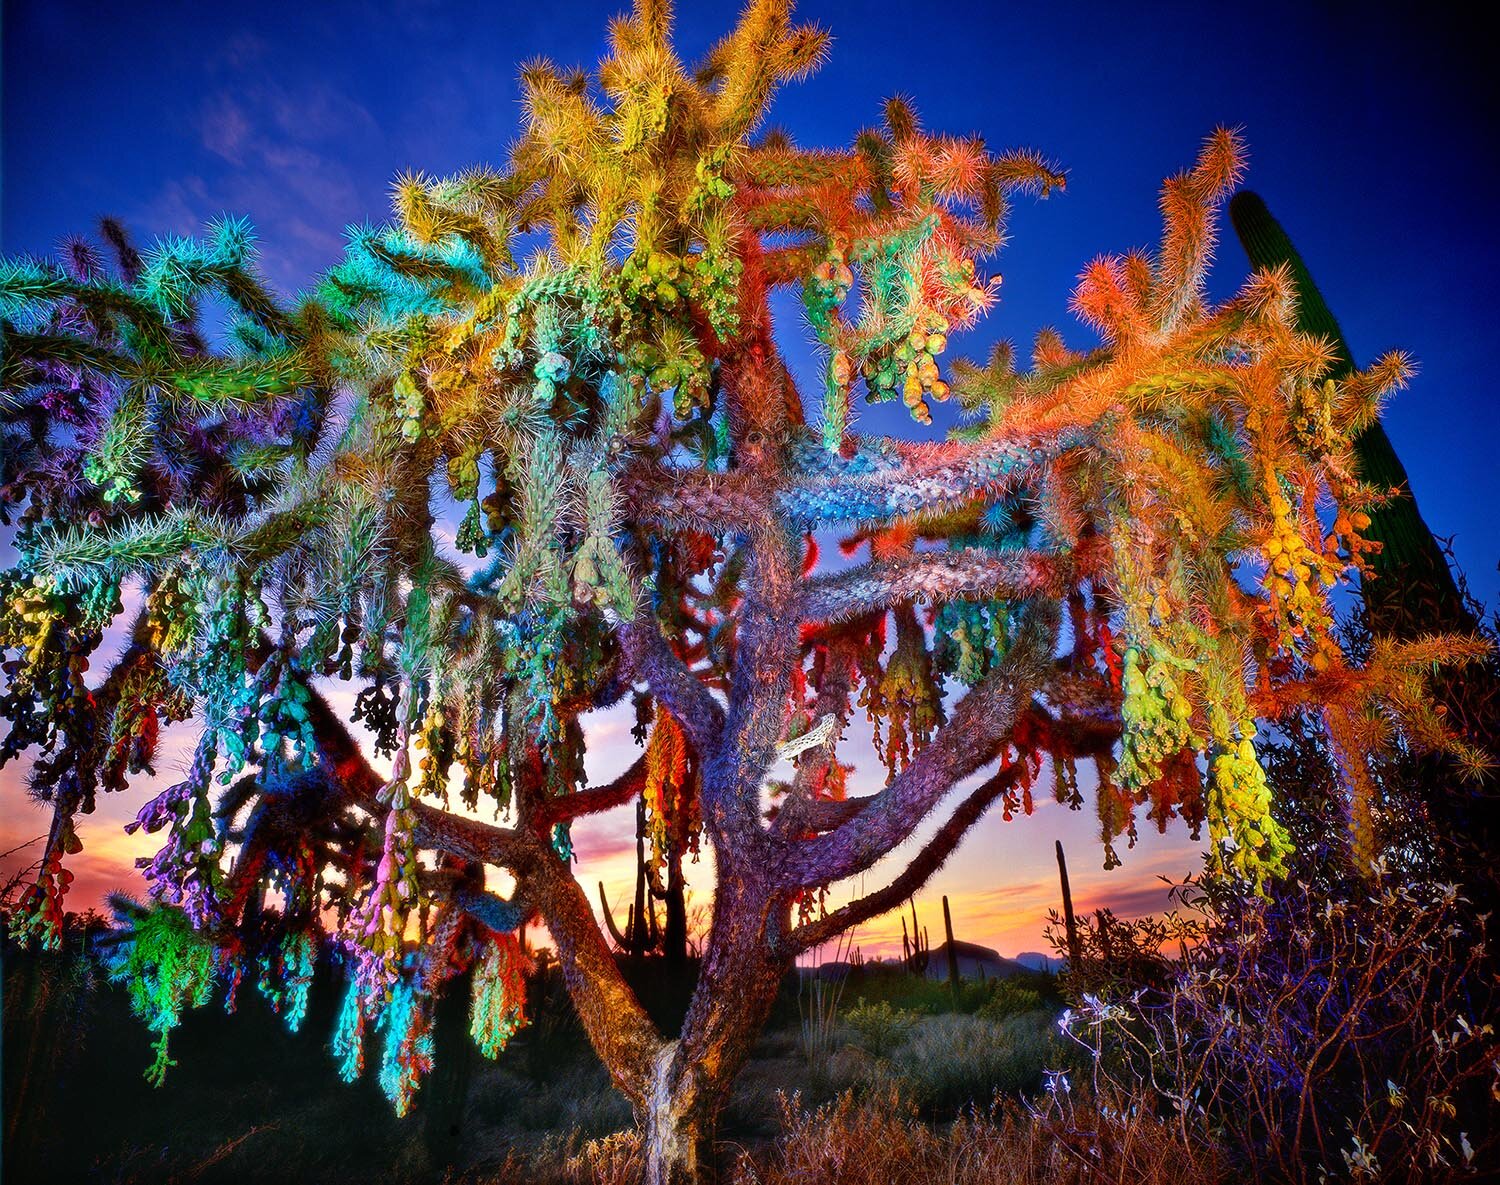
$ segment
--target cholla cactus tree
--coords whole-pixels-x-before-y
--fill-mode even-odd
[[[147,872],[154,897],[218,953],[206,963],[180,925],[138,927],[171,940],[171,983],[139,998],[192,1003],[203,974],[258,980],[295,1017],[310,945],[333,918],[350,985],[334,1046],[351,1076],[378,1035],[382,1082],[402,1110],[431,1058],[431,998],[459,968],[475,965],[475,1038],[494,1053],[523,1019],[524,957],[513,932],[532,915],[546,923],[589,1038],[639,1116],[651,1181],[690,1180],[706,1170],[716,1114],[796,955],[909,898],[992,804],[1025,812],[1045,761],[1060,799],[1079,803],[1077,763],[1093,761],[1107,858],[1141,806],[1207,828],[1213,868],[1254,886],[1276,872],[1287,848],[1256,753],[1257,723],[1308,701],[1323,705],[1360,813],[1363,760],[1396,732],[1446,745],[1412,670],[1474,649],[1442,639],[1381,651],[1368,669],[1351,669],[1330,634],[1329,592],[1364,562],[1371,500],[1352,468],[1348,442],[1409,369],[1400,355],[1332,382],[1330,343],[1296,332],[1286,272],[1257,273],[1222,307],[1203,295],[1218,206],[1243,169],[1238,136],[1216,131],[1191,170],[1166,182],[1160,248],[1090,264],[1073,304],[1103,344],[1083,353],[1044,333],[1025,369],[1003,348],[984,366],[946,362],[949,341],[995,302],[994,255],[1009,197],[1063,183],[1041,157],[924,131],[901,100],[846,150],[806,150],[760,128],[775,89],[816,66],[828,39],[759,0],[694,72],[672,54],[666,6],[644,2],[612,26],[609,53],[592,76],[524,66],[525,128],[505,170],[398,181],[391,224],[352,231],[347,258],[295,305],[272,299],[254,279],[251,235],[235,221],[139,256],[122,243],[113,272],[81,245],[58,263],[12,261],[3,267],[5,490],[21,515],[18,566],[4,576],[6,756],[37,750],[33,788],[55,810],[45,869],[12,925],[44,940],[57,929],[77,815],[148,767],[160,721],[193,719],[199,739],[187,778],[147,804],[137,823],[166,837]],[[588,815],[644,796],[654,860],[702,843],[713,852],[713,918],[681,1037],[664,1038],[628,989],[571,867],[570,830]],[[611,785],[585,785],[586,713],[635,697],[645,752]],[[774,292],[798,293],[824,355],[816,390],[799,391],[778,353],[769,309]],[[946,400],[960,411],[945,443],[860,434],[857,397],[902,401],[922,423]],[[868,870],[947,804],[950,812],[923,848],[882,887],[830,911],[826,890]],[[849,795],[837,744],[863,709],[887,771],[872,794]],[[355,717],[393,768],[383,779],[317,691],[323,679],[357,684]],[[99,686],[86,684],[87,661],[130,603],[130,644]],[[225,348],[206,346],[192,316],[211,297],[238,310]],[[845,563],[820,561],[813,534],[844,540]],[[509,897],[486,889],[486,869],[514,879]]]

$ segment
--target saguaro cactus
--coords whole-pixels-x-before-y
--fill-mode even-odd
[[[957,950],[953,930],[948,895],[943,895],[942,902],[946,944],[946,952],[950,987],[956,999],[960,989],[960,975]]]
[[[924,975],[930,962],[930,942],[926,929],[919,926],[914,899],[911,903],[912,925],[909,939],[905,919],[902,917],[902,931],[903,961],[907,970],[914,975]]]

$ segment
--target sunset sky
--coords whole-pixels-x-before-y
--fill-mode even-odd
[[[1396,25],[1342,4],[1156,5],[1139,17],[1126,5],[902,6],[804,3],[798,13],[833,30],[833,55],[818,75],[782,93],[774,117],[803,145],[846,146],[892,92],[910,96],[928,128],[983,135],[992,148],[1033,145],[1070,170],[1067,193],[1014,210],[1010,244],[993,266],[1004,276],[1001,306],[954,350],[982,357],[999,336],[1026,343],[1040,326],[1058,325],[1075,345],[1090,340],[1065,312],[1071,283],[1088,259],[1153,241],[1160,178],[1188,165],[1215,124],[1243,125],[1251,150],[1249,180],[1296,240],[1362,362],[1393,346],[1413,353],[1422,373],[1385,418],[1428,521],[1453,544],[1478,596],[1497,600],[1500,404],[1494,395],[1493,354],[1500,239],[1495,230],[1494,91],[1474,38],[1437,5]],[[617,3],[155,3],[103,6],[92,0],[5,3],[0,252],[45,253],[107,212],[124,219],[144,242],[163,234],[192,234],[222,212],[248,215],[262,236],[264,272],[283,292],[298,290],[342,255],[344,225],[384,218],[390,180],[405,169],[441,175],[482,160],[500,161],[518,125],[515,65],[542,54],[565,65],[593,63]],[[1121,869],[1105,874],[1092,805],[1077,813],[1051,803],[1043,786],[1033,818],[987,816],[918,901],[924,923],[941,930],[940,893],[950,895],[957,936],[1008,952],[1044,949],[1040,927],[1058,898],[1053,839],[1069,851],[1076,903],[1140,915],[1164,904],[1159,873],[1179,878],[1198,866],[1197,847],[1180,828],[1158,837],[1148,824]],[[106,799],[84,824],[71,905],[79,909],[136,880],[130,862],[155,842],[120,830],[154,791],[179,778],[189,737],[182,727],[170,734],[158,780]],[[633,809],[585,822],[575,832],[582,879],[623,902],[633,876]],[[43,832],[46,817],[26,803],[23,767],[0,770],[0,852]],[[610,778],[635,756],[626,719],[605,713],[591,725],[590,781]],[[729,26],[732,5],[694,4],[679,18],[678,47],[691,60]],[[863,927],[855,939],[868,955],[899,948],[900,923],[894,915]],[[1212,291],[1224,296],[1242,280],[1247,263],[1232,237],[1221,249]],[[796,372],[810,373],[809,337],[788,305],[781,337]],[[855,747],[855,791],[875,789],[876,765],[867,744]],[[866,427],[910,431],[890,409],[866,415]],[[689,875],[701,899],[708,883],[700,868]]]

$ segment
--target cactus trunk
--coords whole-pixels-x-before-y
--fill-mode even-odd
[[[945,894],[942,898],[943,911],[947,945],[947,957],[950,986],[956,999],[960,989],[960,976],[958,960],[953,931],[948,898]]]
[[[1064,909],[1065,927],[1070,969],[1076,972],[1081,960],[1081,949],[1076,917],[1074,911],[1064,850],[1061,841],[1057,840],[1055,845],[1060,877],[1062,898]]]

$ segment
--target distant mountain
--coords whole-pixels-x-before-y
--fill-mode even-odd
[[[977,944],[961,941],[954,941],[954,948],[957,958],[960,976],[965,979],[992,978],[1004,978],[1031,970],[1028,966],[1016,960],[1004,957],[994,950]],[[926,973],[929,978],[945,979],[949,973],[947,947],[946,943],[932,949]]]
[[[954,945],[958,958],[960,976],[965,979],[995,979],[1040,971],[1054,975],[1062,969],[1064,961],[1036,952],[1025,952],[1013,958],[1003,956],[993,949],[969,942],[955,941]],[[848,976],[861,965],[845,960],[830,960],[817,965],[798,968],[802,976],[838,981]],[[927,978],[946,979],[948,975],[947,947],[946,943],[931,950],[926,972]],[[866,959],[862,965],[866,968],[899,968],[903,962],[893,956],[880,959]]]

